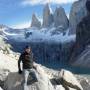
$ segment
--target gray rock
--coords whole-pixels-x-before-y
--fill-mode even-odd
[[[38,64],[34,64],[36,68],[36,72],[38,79],[37,77],[38,81],[39,82],[31,82],[31,84],[28,84],[27,87],[29,90],[66,90],[63,88],[70,87],[73,89],[67,89],[70,90],[74,90],[76,87],[76,90],[83,90],[81,86],[74,76],[71,72],[64,70],[60,70],[62,71],[58,72],[58,78],[60,79],[53,79],[57,77],[55,77],[50,75],[51,74],[46,73],[44,69],[46,68],[44,68],[40,65]],[[5,82],[4,86],[4,90],[22,90],[22,87],[23,83],[22,85],[23,80],[23,76],[21,75],[17,75],[19,74],[13,72],[9,74]],[[49,70],[51,69],[46,69]],[[63,77],[63,82],[62,80]],[[50,80],[52,79],[53,81]],[[53,82],[55,83],[52,83]],[[59,83],[60,82],[62,83]]]
[[[69,25],[70,29],[69,34],[75,34],[76,32],[77,25],[82,19],[82,18],[86,16],[87,14],[86,5],[85,7],[86,0],[80,0],[75,2],[74,2],[71,9],[69,17]]]
[[[10,52],[11,45],[7,43],[3,37],[0,37],[0,50],[4,52],[3,53],[9,54]]]
[[[89,90],[90,88],[90,82],[88,82],[88,79],[83,78],[80,82],[84,90]]]
[[[74,89],[79,90],[83,90],[82,86],[80,84],[74,75],[69,71],[62,69],[60,73],[60,77],[63,79],[63,83],[64,85],[69,87],[73,89],[70,90]],[[67,89],[66,88],[66,90],[67,90]]]
[[[0,87],[3,88],[4,84],[5,81],[10,71],[6,69],[0,69]],[[2,90],[1,88],[0,90]]]
[[[48,77],[41,67],[39,66],[37,66],[37,72],[36,72],[38,75],[38,82],[32,82],[32,84],[28,85],[27,86],[28,89],[31,90],[54,90],[54,88],[51,83]],[[10,73],[6,80],[4,87],[4,90],[22,90],[22,84],[21,84],[23,81],[23,76],[21,75],[16,74],[18,73]]]
[[[90,88],[90,75],[87,74],[83,75],[79,74],[81,75],[76,75],[77,78],[82,86],[84,90],[89,90]]]
[[[87,46],[85,50],[79,55],[78,56],[75,62],[71,64],[74,66],[82,67],[89,68],[90,68],[90,46]]]
[[[64,8],[60,7],[58,9],[57,7],[54,13],[54,19],[55,27],[61,26],[65,28],[63,29],[67,29],[69,24],[69,22],[64,10]]]
[[[32,16],[32,18],[31,27],[35,27],[40,28],[41,27],[41,23],[38,19],[34,13]]]
[[[87,57],[89,56],[85,54],[87,54],[87,52],[83,54],[83,56],[80,55],[81,54],[85,51],[87,46],[90,45],[90,15],[87,15],[87,16],[83,18],[79,24],[77,25],[76,34],[76,42],[75,46],[73,50],[71,59],[74,63],[75,60],[76,62],[79,55],[82,57],[81,58],[84,56]],[[81,60],[85,61],[83,60],[87,58],[85,58]],[[86,59],[85,62],[86,64]],[[89,53],[88,52],[88,54],[89,54]],[[80,59],[80,58],[79,57],[79,59]],[[84,63],[83,62],[83,64],[84,64]],[[82,65],[81,64],[81,66],[82,66]],[[87,65],[87,67],[88,67],[88,66]]]
[[[51,12],[50,8],[48,4],[46,4],[43,11],[43,23],[42,27],[50,27],[52,25],[53,21],[53,16]]]

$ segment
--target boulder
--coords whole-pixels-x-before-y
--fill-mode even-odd
[[[51,70],[49,69],[44,70],[45,68],[44,66],[44,69],[41,65],[37,64],[34,64],[36,68],[36,73],[35,73],[37,76],[38,82],[32,82],[30,81],[31,83],[27,85],[27,88],[30,90],[34,90],[32,89],[37,90],[67,90],[65,89],[70,90],[83,90],[81,86],[72,73],[68,71],[64,70],[61,71],[57,73],[58,79],[56,76],[52,76],[49,74],[48,74],[46,70]],[[7,78],[4,85],[4,90],[22,90],[22,87],[23,83],[22,85],[23,80],[23,76],[21,75],[19,75],[15,72],[16,73],[12,72],[14,73],[10,73]],[[53,72],[54,74],[56,73],[54,72]],[[70,89],[67,89],[68,88]]]
[[[72,5],[69,17],[69,25],[70,29],[69,34],[75,34],[76,32],[77,24],[79,24],[79,23],[87,14],[86,6],[85,5],[87,0],[79,0],[75,2],[72,4]]]
[[[42,27],[50,27],[52,25],[53,21],[53,13],[52,15],[51,10],[48,4],[46,4],[43,11],[43,23]]]
[[[32,16],[32,18],[31,27],[35,27],[40,28],[41,27],[41,23],[38,19],[34,13]]]
[[[90,81],[89,83],[88,79],[84,78],[80,81],[80,83],[82,86],[84,90],[89,90],[90,88]]]
[[[57,7],[54,13],[54,19],[55,27],[61,26],[65,29],[67,29],[69,25],[69,21],[66,15],[64,8],[60,7],[58,9]]]
[[[38,66],[37,68],[37,72],[36,72],[38,75],[38,82],[34,82],[27,86],[27,88],[30,90],[34,90],[32,89],[37,90],[54,90],[54,88],[50,82],[49,78],[48,77],[43,70],[43,69]],[[7,78],[4,86],[4,90],[22,90],[22,84],[23,80],[22,75],[18,75],[17,73],[10,73]],[[39,71],[39,72],[38,73],[38,71]]]
[[[76,75],[77,78],[82,86],[83,90],[90,90],[90,76],[88,75],[83,75],[79,74],[81,75]]]
[[[3,90],[1,88],[3,88],[4,84],[5,81],[10,71],[6,69],[0,69],[0,87],[1,87],[0,90]]]
[[[61,82],[64,87],[65,89],[66,87],[66,90],[69,88],[70,90],[74,90],[72,89],[78,90],[83,90],[82,86],[80,84],[74,75],[69,71],[62,69],[59,74],[59,77],[63,79],[62,80]],[[71,89],[70,89],[70,88],[71,88]]]

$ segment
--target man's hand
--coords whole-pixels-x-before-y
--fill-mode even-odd
[[[18,73],[21,74],[22,74],[22,70],[19,70]]]

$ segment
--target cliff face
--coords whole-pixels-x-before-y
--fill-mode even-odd
[[[33,50],[36,58],[36,61],[40,63],[48,65],[48,68],[51,64],[52,68],[54,66],[60,65],[58,66],[62,65],[67,64],[71,53],[70,50],[72,48],[73,44],[73,42],[69,42],[71,43],[56,44],[52,43],[53,44],[43,43],[37,43],[39,44],[33,43],[31,45]]]
[[[31,28],[32,27],[40,28],[41,27],[41,23],[38,19],[34,13],[32,16]]]
[[[79,54],[75,62],[74,60],[74,63],[71,64],[74,66],[82,67],[89,68],[90,68],[90,61],[89,63],[90,59],[90,46],[88,46],[81,52],[80,56]]]
[[[76,32],[77,25],[79,24],[79,23],[87,14],[86,6],[85,5],[87,0],[81,0],[74,2],[72,5],[72,6],[69,17],[69,24],[70,30],[69,34],[75,34]]]
[[[90,53],[90,48],[89,50],[90,42],[90,1],[85,5],[87,6],[88,14],[88,15],[83,18],[77,26],[76,33],[76,43],[72,53],[71,61],[72,60],[74,65],[84,67],[89,67],[89,64],[88,66],[90,58],[88,57]],[[84,61],[85,59],[85,63]]]
[[[85,17],[84,17],[77,27],[76,34],[76,43],[80,46],[80,50],[82,47],[83,49],[90,44],[90,15],[89,15]]]
[[[21,50],[26,46],[24,45],[29,45],[33,48],[32,49],[34,56],[35,59],[34,60],[38,63],[43,64],[49,67],[53,67],[51,68],[56,67],[61,67],[65,64],[68,64],[69,59],[71,54],[72,48],[71,50],[72,46],[73,48],[74,42],[62,43],[49,43],[45,42],[39,43],[41,42],[36,43],[38,42],[34,43],[36,42],[28,43],[23,43],[25,42],[19,43],[16,42],[12,43],[12,45],[15,50],[20,52],[24,50]]]
[[[89,30],[90,26],[90,15],[89,15],[85,17],[84,17],[80,23],[78,24],[76,32],[76,43],[73,51],[72,58],[71,60],[77,62],[78,62],[77,66],[78,65],[80,61],[81,64],[82,61],[82,65],[80,64],[80,66],[88,67],[89,59],[88,54],[89,56],[89,51],[90,51],[88,47],[88,52],[86,48],[90,45],[90,28]],[[83,60],[84,61],[85,58],[85,63],[86,63],[88,64],[84,64]]]
[[[53,20],[53,16],[51,12],[50,8],[48,4],[46,4],[43,10],[43,23],[42,27],[50,27],[51,24],[52,26]]]
[[[62,26],[64,29],[65,31],[69,26],[69,21],[64,10],[64,8],[60,7],[58,9],[57,7],[54,13],[54,23],[55,27]]]

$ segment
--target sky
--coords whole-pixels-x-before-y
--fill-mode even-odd
[[[32,15],[34,13],[37,15],[40,20],[42,20],[43,11],[43,7],[44,7],[46,3],[50,3],[49,4],[53,11],[54,13],[55,8],[61,6],[65,9],[66,14],[69,15],[70,9],[72,5],[73,2],[78,0],[0,0],[0,24],[3,24],[13,28],[25,28],[30,26]]]

